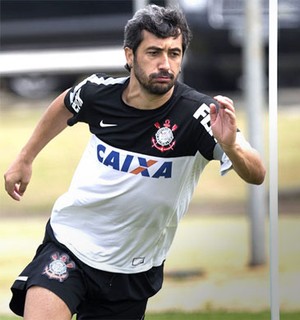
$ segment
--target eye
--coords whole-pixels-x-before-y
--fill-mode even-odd
[[[180,52],[178,51],[171,51],[170,56],[174,58],[176,58],[180,56]]]
[[[157,56],[158,55],[158,51],[154,50],[150,50],[152,51],[148,51],[148,54],[151,56]]]

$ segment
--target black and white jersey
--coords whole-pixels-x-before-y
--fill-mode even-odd
[[[186,212],[194,190],[203,169],[210,160],[216,159],[221,161],[221,171],[229,170],[231,163],[212,136],[209,114],[209,104],[215,101],[211,98],[196,91],[177,81],[172,98],[159,108],[151,110],[141,110],[125,104],[122,99],[122,93],[128,84],[130,78],[111,78],[97,73],[86,79],[69,91],[65,99],[65,105],[74,115],[69,121],[69,126],[79,122],[88,123],[92,136],[73,177],[69,190],[56,201],[51,218],[51,224],[57,239],[66,246],[81,260],[92,267],[110,272],[129,273],[141,272],[162,264],[171,245],[179,221]]]

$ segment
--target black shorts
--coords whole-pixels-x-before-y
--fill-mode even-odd
[[[163,280],[163,265],[159,267],[155,267],[145,272],[134,274],[126,274],[114,273],[98,270],[90,267],[78,260],[66,247],[59,243],[55,239],[49,222],[48,222],[43,243],[39,247],[35,256],[32,261],[24,270],[15,281],[11,289],[13,294],[10,304],[11,310],[18,315],[23,316],[25,299],[27,289],[33,286],[37,286],[47,288],[58,296],[66,303],[72,314],[77,314],[78,319],[110,319],[119,320],[124,319],[129,320],[142,319],[145,313],[148,298],[154,295],[160,290]]]

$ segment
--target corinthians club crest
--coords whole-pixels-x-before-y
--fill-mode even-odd
[[[173,132],[179,127],[175,124],[171,127],[171,125],[170,120],[166,119],[162,127],[158,121],[154,125],[158,130],[155,135],[155,137],[152,137],[152,147],[154,147],[162,152],[169,150],[173,150],[173,148],[176,142],[174,138]]]
[[[72,269],[76,267],[74,262],[69,260],[69,256],[66,254],[59,255],[58,251],[57,253],[52,254],[51,258],[52,262],[48,263],[50,264],[45,267],[43,274],[47,275],[49,279],[54,279],[60,281],[58,282],[62,282],[68,278],[69,274],[68,269]]]

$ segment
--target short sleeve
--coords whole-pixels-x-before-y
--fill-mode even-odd
[[[87,86],[91,79],[93,79],[94,75],[91,76],[85,79],[75,86],[70,89],[67,93],[65,97],[64,102],[66,107],[74,116],[69,119],[68,121],[68,125],[71,126],[81,121],[86,123],[85,116],[85,107],[88,103],[89,100],[87,92]]]

